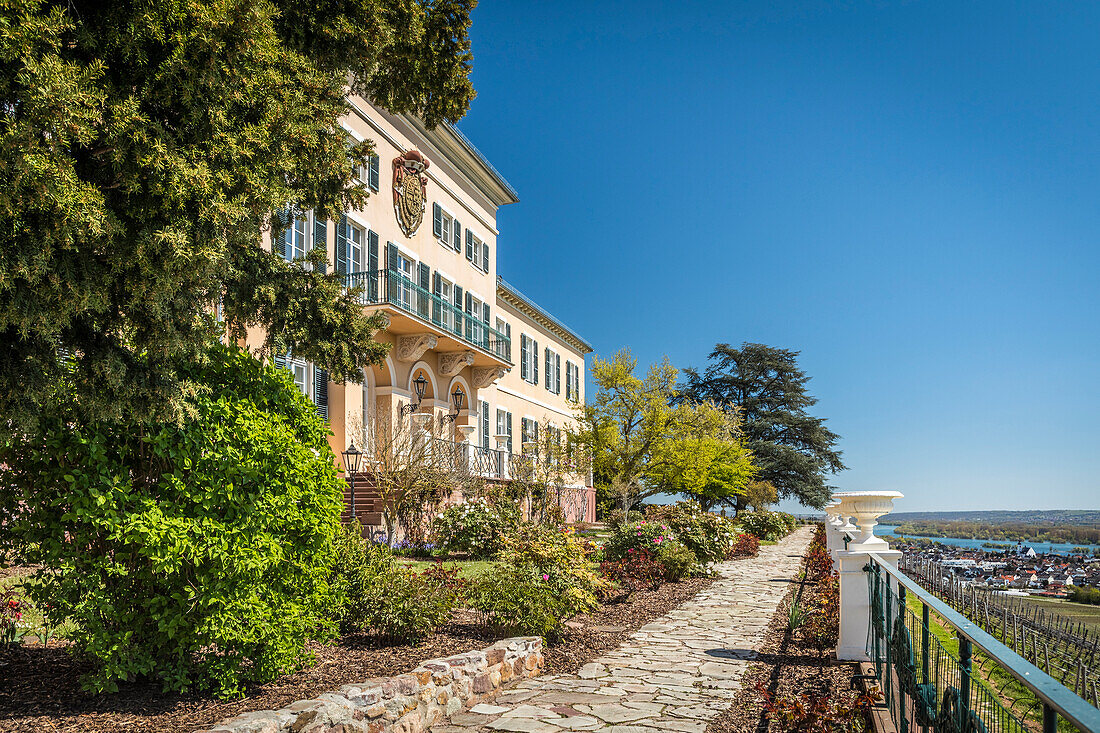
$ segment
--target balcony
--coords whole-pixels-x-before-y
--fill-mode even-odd
[[[445,351],[472,346],[483,353],[475,357],[474,366],[490,366],[511,365],[510,338],[473,315],[427,290],[402,274],[391,270],[349,272],[342,276],[346,287],[358,289],[357,299],[364,306],[391,306],[396,317],[388,330],[396,334],[422,332],[425,324],[431,327],[440,338],[439,350]]]

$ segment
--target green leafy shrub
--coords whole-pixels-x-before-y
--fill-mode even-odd
[[[657,557],[664,567],[666,579],[672,582],[677,582],[696,573],[698,569],[698,562],[691,550],[677,542],[663,542],[657,549]]]
[[[478,558],[492,557],[503,549],[504,539],[515,532],[520,525],[521,517],[518,508],[507,501],[492,503],[484,499],[477,499],[466,503],[449,507],[439,514],[433,522],[433,528],[439,549],[448,552],[462,552]]]
[[[676,539],[694,553],[699,563],[705,565],[720,561],[726,558],[738,534],[734,522],[717,514],[702,511],[698,503],[691,501],[683,501],[672,505],[652,505],[647,511],[647,520],[660,522],[667,525],[672,531]]]
[[[833,572],[819,581],[806,611],[806,617],[802,631],[811,642],[823,649],[836,645],[839,633],[839,579],[837,573]]]
[[[447,623],[463,596],[464,583],[457,578],[457,571],[433,567],[420,573],[408,568],[397,565],[380,573],[374,580],[365,596],[363,604],[366,611],[361,620],[361,627],[389,639],[401,641],[416,641],[435,631]]]
[[[736,523],[744,532],[754,535],[760,540],[775,541],[792,531],[797,524],[796,520],[789,514],[764,510],[750,512],[744,512],[738,515]]]
[[[490,623],[500,628],[518,632],[544,635],[554,633],[565,619],[595,607],[599,597],[609,586],[608,582],[593,570],[590,559],[596,548],[592,542],[578,536],[570,529],[561,530],[528,525],[517,536],[505,539],[505,546],[499,555],[497,571],[474,582],[470,592],[471,605],[483,614]]]
[[[23,549],[23,561],[44,566],[30,592],[53,626],[74,621],[70,639],[94,668],[82,681],[92,691],[115,691],[120,681],[144,677],[159,679],[167,690],[210,688],[223,697],[239,694],[246,683],[267,681],[307,663],[306,640],[330,636],[330,568],[342,504],[342,484],[327,440],[328,430],[312,404],[293,384],[288,373],[265,365],[237,348],[213,346],[204,362],[182,366],[193,386],[182,423],[144,423],[129,420],[84,422],[75,400],[42,419],[36,433],[16,435],[0,445],[0,507],[19,507],[0,520],[0,545]]]
[[[332,612],[342,631],[370,631],[386,638],[414,642],[448,622],[454,609],[461,600],[465,583],[458,578],[457,569],[444,567],[440,562],[420,574],[398,563],[392,550],[383,545],[370,542],[363,538],[355,525],[349,525],[338,536],[332,575],[330,581],[335,599]]]

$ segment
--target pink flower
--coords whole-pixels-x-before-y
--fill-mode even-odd
[[[543,579],[544,581],[548,581],[549,577],[548,574],[543,573]]]

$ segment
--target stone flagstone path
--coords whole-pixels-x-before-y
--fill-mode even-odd
[[[531,733],[556,733],[560,731],[603,731],[619,733],[651,733],[655,731],[704,732],[709,720],[725,710],[739,693],[742,676],[762,642],[766,628],[798,569],[813,528],[804,526],[774,546],[763,546],[757,558],[719,564],[716,569],[720,577],[708,588],[663,617],[638,629],[621,647],[584,666],[576,675],[548,675],[522,682],[502,694],[493,704],[479,704],[432,728],[437,733],[516,731]]]

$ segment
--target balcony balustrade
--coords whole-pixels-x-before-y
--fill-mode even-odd
[[[346,272],[343,276],[345,287],[358,289],[357,299],[363,305],[390,305],[465,343],[476,347],[507,363],[511,363],[510,338],[460,307],[427,290],[403,274],[392,270]]]

